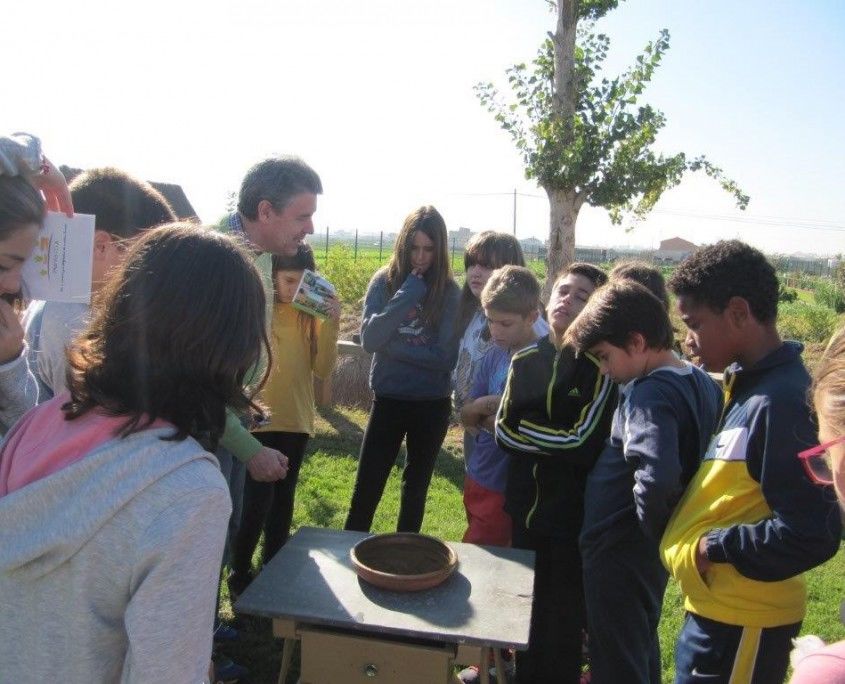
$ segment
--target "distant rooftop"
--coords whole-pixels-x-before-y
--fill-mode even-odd
[[[153,181],[147,181],[166,198],[179,219],[186,220],[199,220],[197,214],[180,185]],[[59,169],[69,183],[85,170],[70,167],[62,165]]]

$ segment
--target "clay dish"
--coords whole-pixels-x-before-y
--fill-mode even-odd
[[[410,533],[392,533],[371,536],[359,542],[350,551],[351,561],[360,578],[380,588],[396,591],[418,591],[434,587],[445,581],[457,566],[457,553],[449,546],[435,538],[426,535]]]

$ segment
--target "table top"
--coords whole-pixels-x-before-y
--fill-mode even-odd
[[[458,555],[459,566],[444,583],[434,588],[418,592],[397,592],[379,589],[358,578],[350,559],[350,549],[369,534],[348,531],[303,527],[295,533],[244,592],[235,605],[236,611],[273,618],[289,619],[312,625],[361,630],[384,636],[397,636],[485,646],[523,648],[527,646],[533,586],[534,553],[530,551],[448,542]]]

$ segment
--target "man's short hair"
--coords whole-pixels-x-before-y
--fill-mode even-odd
[[[300,158],[293,156],[279,156],[262,160],[249,169],[241,184],[238,200],[238,212],[247,219],[256,220],[258,213],[258,205],[263,200],[269,201],[276,212],[281,212],[295,196],[304,193],[317,195],[323,192],[321,181],[317,173]]]
[[[95,228],[121,238],[130,238],[147,229],[177,220],[177,216],[164,196],[147,182],[137,179],[125,172],[115,168],[106,167],[88,170],[76,177],[69,186],[75,212],[96,215]]]
[[[485,310],[490,309],[498,312],[516,314],[527,316],[533,312],[539,311],[540,303],[540,285],[533,273],[527,267],[512,265],[508,265],[494,271],[488,280],[481,293],[480,298],[482,306]]]
[[[754,317],[761,323],[773,322],[777,317],[778,295],[779,285],[775,269],[760,251],[738,240],[730,240],[703,247],[684,260],[669,279],[669,288],[677,296],[688,296],[698,304],[705,304],[720,314],[724,310],[733,296],[745,298]]]
[[[611,280],[608,284],[596,291],[567,330],[566,341],[581,351],[587,351],[602,341],[623,349],[627,346],[633,333],[638,333],[643,336],[648,347],[654,349],[672,349],[674,342],[674,336],[667,312],[661,301],[646,287],[632,280]]]
[[[670,305],[664,277],[659,269],[645,262],[636,260],[618,262],[610,272],[610,279],[628,279],[640,283],[652,292],[662,302],[668,311]]]

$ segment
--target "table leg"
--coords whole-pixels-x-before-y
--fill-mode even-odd
[[[479,665],[479,676],[480,684],[490,684],[489,662],[490,656],[490,647],[485,647],[481,649],[481,661]]]
[[[507,681],[506,678],[502,653],[500,648],[493,648],[493,657],[496,670],[496,681],[503,684]]]
[[[278,684],[286,684],[287,676],[292,658],[296,640],[292,638],[285,638],[284,642],[281,665],[278,681]]]

